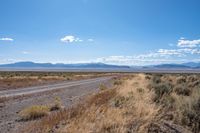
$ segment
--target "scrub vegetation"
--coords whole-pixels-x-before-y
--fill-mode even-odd
[[[151,133],[189,133],[191,132],[198,133],[200,130],[200,75],[196,74],[132,74],[132,75],[116,78],[113,80],[114,87],[105,89],[103,85],[100,85],[100,91],[87,97],[83,100],[69,108],[59,110],[48,115],[35,122],[31,123],[27,128],[24,128],[24,132],[34,132],[43,133],[47,132],[70,133],[82,132],[109,133]]]

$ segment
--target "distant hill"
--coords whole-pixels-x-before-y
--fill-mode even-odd
[[[158,65],[152,66],[155,68],[190,68],[190,66],[186,66],[182,64],[160,64],[162,65]]]
[[[193,69],[200,68],[200,63],[198,62],[186,62],[188,63],[176,64],[164,64],[149,66],[146,67],[149,68],[155,68],[160,69],[158,68],[163,69],[161,68],[170,69]]]
[[[200,68],[200,62],[189,62],[187,63],[183,63],[182,65],[188,66],[194,68]]]
[[[162,64],[158,65],[140,66],[135,66],[117,65],[113,65],[101,63],[84,63],[70,64],[56,63],[58,64],[46,63],[37,63],[26,61],[28,62],[19,62],[8,64],[4,64],[0,65],[0,68],[26,68],[24,69],[36,68],[59,69],[59,68],[62,69],[128,69],[130,68],[131,70],[156,69],[156,70],[163,69],[200,69],[200,62],[191,62],[179,64]]]
[[[87,63],[71,64],[64,64],[60,63],[56,64],[48,63],[42,63],[26,62],[15,62],[17,63],[7,64],[0,65],[0,68],[63,68],[61,69],[66,68],[78,68],[76,69],[87,68],[99,69],[103,68],[101,69],[110,68],[131,68],[128,66],[124,66],[112,65],[101,63]]]

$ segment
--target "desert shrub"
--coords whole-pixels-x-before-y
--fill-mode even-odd
[[[144,92],[144,89],[142,88],[137,88],[137,92],[142,93]]]
[[[107,89],[106,85],[102,84],[100,84],[99,87],[100,90],[102,91]]]
[[[113,103],[115,107],[121,107],[126,101],[127,100],[126,97],[122,96],[118,96],[115,98],[114,99]]]
[[[197,81],[191,82],[188,84],[188,87],[192,88],[200,86],[200,81],[198,79]]]
[[[154,90],[156,95],[154,98],[154,102],[155,101],[159,102],[163,95],[165,94],[169,94],[172,90],[172,85],[169,83],[161,83],[159,84],[158,84],[154,86]]]
[[[175,100],[171,95],[167,95],[161,99],[161,103],[163,106],[164,107],[170,109],[168,108],[173,108]]]
[[[145,77],[146,80],[150,80],[151,78],[151,76],[147,75]]]
[[[181,76],[177,78],[176,83],[179,84],[186,83],[186,77],[185,76]]]
[[[200,97],[199,99],[193,102],[192,101],[191,109],[187,108],[184,108],[183,111],[182,117],[181,121],[183,125],[186,125],[191,128],[193,132],[198,133],[200,130],[200,110],[199,112],[200,108]]]
[[[194,82],[198,80],[198,77],[195,75],[190,75],[192,76],[188,76],[187,79],[188,82]]]
[[[86,101],[88,105],[92,106],[90,105],[96,105],[100,106],[108,103],[108,101],[115,97],[116,93],[116,90],[112,89],[108,89],[104,91],[101,91],[93,96],[90,97],[88,101]]]
[[[62,107],[61,99],[58,97],[56,97],[53,105],[51,106],[50,107],[50,111],[60,110]]]
[[[130,101],[134,100],[134,93],[131,91],[127,93],[127,96],[123,96],[119,95],[114,98],[111,102],[113,102],[111,104],[115,106],[113,107],[123,107],[123,105],[127,105]]]
[[[31,106],[27,108],[26,108],[19,112],[19,114],[23,121],[24,120],[31,120],[43,117],[48,115],[48,114],[50,110],[48,106],[40,105],[33,105],[35,106]]]
[[[177,95],[181,95],[188,96],[191,94],[191,90],[185,85],[177,85],[174,89],[174,90]]]
[[[117,86],[122,84],[122,81],[118,79],[119,80],[116,80],[114,81],[114,85],[118,85]]]
[[[155,84],[161,83],[161,77],[159,76],[153,76],[152,81],[153,83],[157,83]]]
[[[150,83],[147,85],[147,89],[152,90],[154,86],[154,84],[153,83]]]

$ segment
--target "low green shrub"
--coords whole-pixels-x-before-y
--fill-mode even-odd
[[[153,83],[157,84],[161,83],[161,77],[159,76],[153,76],[152,81]]]
[[[100,84],[99,87],[100,90],[102,91],[107,89],[107,86],[103,84]]]
[[[188,96],[191,94],[191,90],[186,86],[188,85],[177,85],[174,89],[174,90],[177,95],[181,95]]]
[[[187,108],[184,108],[183,110],[182,117],[181,121],[183,125],[186,125],[191,128],[194,133],[199,133],[200,129],[200,97],[197,101],[193,102],[192,101],[191,109]]]
[[[114,100],[114,106],[117,107],[121,107],[126,101],[126,97],[122,96],[117,96]]]
[[[118,85],[117,86],[122,84],[122,81],[120,80],[115,80],[114,83],[114,85]]]
[[[169,83],[162,83],[154,85],[154,90],[156,95],[154,99],[154,101],[159,102],[163,95],[167,95],[172,92],[172,85]]]

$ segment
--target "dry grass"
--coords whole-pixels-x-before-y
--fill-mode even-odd
[[[93,132],[98,133],[142,133],[149,132],[147,133],[162,132],[181,132],[189,133],[190,131],[197,133],[200,131],[200,92],[199,75],[161,74],[158,75],[154,74],[135,74],[132,76],[130,75],[127,77],[116,78],[116,83],[112,89],[102,89],[99,93],[89,96],[82,102],[69,108],[51,114],[34,123],[24,130],[24,132],[33,132],[42,133],[49,132],[70,133],[74,133],[78,132],[85,133]]]
[[[23,121],[24,120],[30,120],[37,119],[42,117],[47,116],[50,110],[48,106],[38,105],[33,105],[35,106],[31,106],[27,108],[26,108],[19,112],[19,114]]]
[[[50,110],[50,111],[54,111],[59,110],[63,108],[62,105],[61,99],[59,97],[55,97],[55,100],[53,104],[49,106]]]
[[[0,90],[13,89],[21,88],[23,87],[27,87],[35,85],[40,85],[53,83],[66,80],[75,80],[86,79],[95,77],[99,77],[103,76],[112,75],[112,73],[100,73],[90,72],[92,73],[84,72],[0,72]]]
[[[90,96],[80,103],[71,107],[67,109],[60,110],[59,112],[55,112],[45,117],[39,121],[35,122],[29,126],[25,128],[24,128],[22,132],[27,133],[42,133],[49,132],[53,130],[60,124],[63,125],[61,124],[67,125],[65,124],[70,122],[71,127],[72,126],[77,127],[76,122],[76,120],[79,121],[80,126],[85,124],[80,121],[79,120],[84,117],[90,119],[89,115],[95,115],[93,111],[93,107],[100,106],[104,106],[108,104],[108,101],[116,95],[116,93],[114,89],[110,89],[108,90],[102,91],[97,94],[92,95]]]
[[[151,87],[149,87],[155,91],[157,104],[161,105],[163,107],[162,112],[164,118],[168,113],[166,112],[171,112],[171,114],[170,121],[171,121],[186,128],[195,133],[198,133],[200,130],[200,101],[200,83],[199,85],[200,79],[200,75],[196,74],[197,75],[189,75],[185,74],[179,75],[181,74],[177,74],[171,75],[167,74],[165,75],[160,77],[161,76],[153,75],[153,76],[157,78],[159,77],[160,79],[159,85],[160,84],[169,84],[164,86],[166,87],[160,87],[159,90],[167,90],[166,93],[161,96],[159,95],[161,94],[156,93],[158,84],[155,80],[153,81],[152,79]],[[168,116],[167,119],[168,121]]]
[[[111,89],[107,89],[103,90],[98,93],[93,95],[86,98],[84,102],[72,107],[72,108],[55,113],[44,118],[40,121],[31,126],[32,128],[25,129],[25,132],[38,132],[42,133],[49,132],[60,132],[64,133],[89,132],[101,133],[103,132],[107,133],[114,132],[112,133],[134,132],[138,132],[140,133],[147,132],[149,124],[153,121],[157,114],[159,110],[158,106],[152,101],[153,92],[152,92],[147,89],[145,89],[147,84],[145,77],[142,73],[137,75],[121,79],[122,80],[117,79],[120,85],[115,85],[115,88]]]
[[[194,90],[190,96],[181,96],[176,94],[172,94],[172,95],[175,100],[174,105],[175,110],[174,121],[182,125],[186,126],[192,131],[196,133],[198,133],[200,130],[200,90]]]
[[[35,105],[25,108],[19,112],[19,116],[21,117],[21,120],[25,121],[38,119],[43,117],[49,115],[51,111],[57,111],[62,109],[63,108],[62,105],[61,101],[59,97],[55,97],[55,99],[54,103],[53,103],[49,105]]]
[[[108,89],[105,84],[100,84],[99,87],[100,90],[102,91]]]

